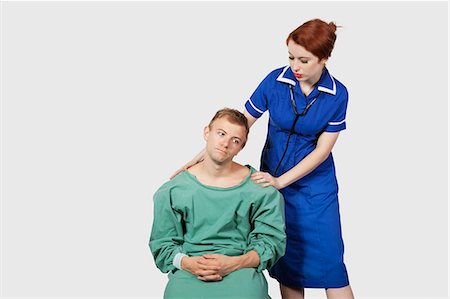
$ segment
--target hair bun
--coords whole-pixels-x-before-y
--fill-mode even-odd
[[[334,22],[331,22],[328,24],[330,28],[333,32],[336,32],[337,26]]]

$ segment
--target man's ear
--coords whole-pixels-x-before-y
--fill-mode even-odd
[[[208,141],[209,132],[210,132],[209,126],[206,126],[204,129],[204,140],[207,141]]]

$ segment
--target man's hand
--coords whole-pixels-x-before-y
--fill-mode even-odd
[[[254,268],[258,267],[260,260],[258,253],[254,250],[252,250],[243,255],[237,256],[228,256],[220,254],[206,254],[202,256],[182,257],[181,264],[182,269],[188,271],[197,276],[198,279],[204,281],[220,281],[227,275],[232,272],[242,268]]]
[[[207,254],[202,256],[204,258],[198,261],[199,264],[206,269],[210,269],[211,271],[215,271],[212,275],[218,275],[223,278],[230,273],[238,269],[240,265],[240,256],[228,256],[220,254]],[[205,280],[204,277],[199,277],[200,280]]]
[[[183,257],[181,261],[181,265],[182,269],[188,271],[194,275],[199,279],[205,281],[218,281],[222,280],[223,276],[218,273],[218,267],[207,262],[207,259],[203,256],[191,256],[189,257]]]

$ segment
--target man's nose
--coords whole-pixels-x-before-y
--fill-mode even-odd
[[[226,139],[228,138],[223,138],[220,143],[220,145],[224,147],[224,148],[228,148],[230,140]]]

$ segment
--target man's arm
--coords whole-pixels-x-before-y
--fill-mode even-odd
[[[182,225],[182,215],[172,208],[172,201],[169,188],[164,188],[164,185],[154,194],[154,216],[152,228],[149,245],[155,261],[156,266],[164,273],[166,273],[176,268],[173,263],[175,256],[179,253],[183,253],[182,244],[184,243],[184,239]]]
[[[255,207],[254,211],[251,216],[251,221],[254,228],[250,234],[249,239],[249,245],[245,254],[238,256],[229,256],[218,254],[211,254],[203,255],[203,259],[196,261],[203,269],[208,270],[204,276],[198,275],[198,279],[206,281],[213,280],[217,280],[217,276],[223,277],[234,271],[244,268],[256,268],[260,272],[265,269],[270,267],[285,253],[286,240],[284,216],[284,203],[282,195],[274,189],[270,192],[265,194],[261,200]]]
[[[251,222],[253,225],[253,229],[249,236],[249,244],[247,250],[248,253],[252,250],[256,251],[260,259],[257,269],[260,272],[273,266],[277,260],[283,256],[285,252],[286,244],[285,222],[284,215],[284,202],[282,194],[274,188],[270,187],[272,189],[268,190],[263,193],[259,202],[254,207],[251,214]]]

